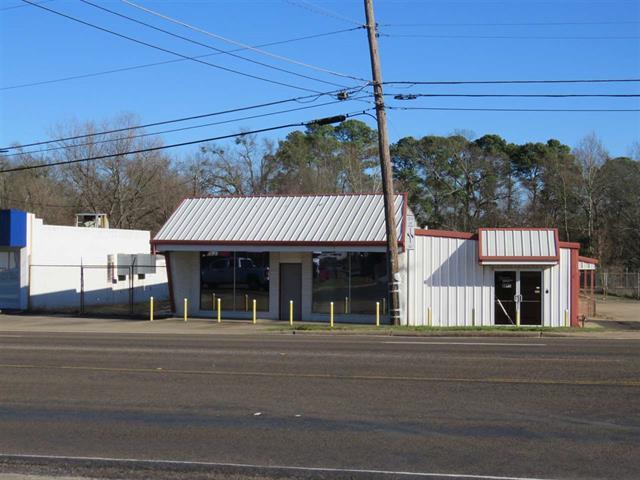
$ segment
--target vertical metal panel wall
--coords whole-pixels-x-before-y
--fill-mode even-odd
[[[477,241],[454,238],[416,236],[416,249],[409,254],[409,293],[411,300],[409,307],[409,323],[413,325],[428,325],[428,308],[432,310],[432,326],[472,326],[474,310],[476,325],[493,325],[493,270],[481,266],[478,262]]]
[[[570,249],[560,248],[560,264],[545,269],[543,273],[543,292],[549,291],[549,293],[543,295],[543,322],[544,326],[560,327],[564,326],[565,318],[565,310],[571,315],[571,260]]]
[[[478,259],[478,244],[477,240],[423,236],[415,236],[415,250],[408,251],[408,314],[405,321],[408,325],[428,326],[428,308],[432,309],[432,326],[485,326],[494,324],[494,273],[496,269],[529,270],[543,270],[543,326],[564,327],[565,310],[570,311],[570,250],[561,248],[559,264],[554,266],[513,265],[496,267],[480,265]]]

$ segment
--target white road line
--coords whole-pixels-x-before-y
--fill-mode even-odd
[[[538,343],[507,343],[475,342],[446,342],[424,341],[386,341],[381,343],[390,344],[406,344],[429,345],[463,345],[486,346],[514,346],[539,347],[546,346],[546,344]]]
[[[371,469],[313,467],[274,465],[262,465],[250,464],[169,460],[98,457],[63,456],[53,455],[6,454],[0,454],[0,458],[5,459],[17,458],[22,459],[45,460],[86,461],[94,461],[147,464],[206,467],[223,467],[274,470],[283,470],[307,472],[316,472],[354,474],[375,474],[401,476],[409,476],[431,478],[438,477],[477,480],[553,480],[540,478],[505,476],[464,474],[421,472],[399,471]]]

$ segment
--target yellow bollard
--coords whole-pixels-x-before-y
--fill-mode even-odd
[[[475,308],[472,308],[472,326],[476,327],[475,326]]]
[[[379,327],[380,325],[380,302],[376,302],[376,327]]]
[[[215,293],[212,293],[212,311],[215,315],[216,305],[216,297]]]
[[[249,305],[248,294],[245,294],[245,310],[247,313],[249,309]]]
[[[188,314],[188,299],[186,298],[184,298],[184,322],[187,322]]]
[[[564,312],[564,321],[565,327],[569,327],[569,312],[570,311],[566,310]]]
[[[217,322],[220,323],[221,323],[221,300],[219,297],[217,300]]]
[[[257,300],[253,299],[253,324],[255,325],[257,323],[256,310],[256,301]]]
[[[289,320],[290,326],[293,326],[293,300],[290,300],[289,305]]]
[[[517,309],[516,314],[516,326],[519,327],[521,322],[520,323],[521,318],[520,313],[520,309]]]
[[[386,314],[386,298],[383,298],[382,301],[382,310],[383,314]]]
[[[344,313],[347,314],[348,312],[348,297],[345,297],[344,302]]]
[[[150,296],[150,321],[153,321],[154,319],[154,297],[152,296]]]
[[[432,327],[432,309],[430,308],[429,307],[427,312],[428,322],[428,326],[431,327]]]
[[[330,327],[333,328],[334,324],[334,302],[330,302]]]

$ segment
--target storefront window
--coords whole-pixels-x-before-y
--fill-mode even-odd
[[[375,314],[375,302],[380,302],[380,308],[382,314],[383,303],[382,299],[387,297],[386,255],[382,253],[352,253],[350,256],[351,278],[350,287],[350,313],[369,314]]]
[[[375,303],[380,301],[382,310],[383,300],[386,296],[386,255],[382,253],[365,252],[337,253],[313,253],[313,313],[330,313],[330,302],[334,301],[334,313],[375,314]]]
[[[222,310],[229,311],[243,311],[251,312],[253,300],[256,300],[257,311],[269,311],[269,252],[201,252],[200,261],[200,310],[212,310],[216,308],[217,298],[221,300]]]

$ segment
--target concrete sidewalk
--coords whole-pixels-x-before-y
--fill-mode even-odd
[[[0,337],[13,334],[34,333],[84,333],[107,334],[190,335],[252,335],[256,334],[273,335],[291,334],[286,321],[260,320],[254,326],[250,321],[231,319],[223,320],[221,324],[212,319],[194,318],[184,322],[182,318],[165,318],[152,321],[121,318],[103,318],[45,315],[12,315],[0,314]],[[308,322],[295,322],[295,333],[301,335],[322,335],[327,336],[366,335],[452,337],[572,337],[614,339],[640,339],[640,330],[617,330],[602,328],[585,330],[577,329],[570,331],[564,330],[526,331],[503,330],[499,328],[488,330],[460,330],[450,329],[414,330],[410,328],[393,329],[389,326],[376,327],[365,325],[351,325],[337,324],[335,330],[330,330],[321,324]]]
[[[186,322],[181,318],[168,318],[158,319],[153,321],[117,318],[94,318],[46,315],[0,315],[0,334],[16,332],[45,333],[93,333],[116,334],[191,334],[195,335],[220,334],[251,334],[269,331],[283,322],[261,321],[254,326],[250,321],[234,320],[224,320],[219,325],[216,320],[200,319],[190,319]]]

